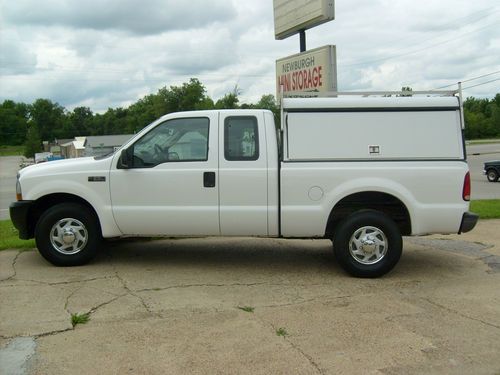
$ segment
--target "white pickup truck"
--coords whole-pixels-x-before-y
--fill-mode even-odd
[[[282,123],[277,131],[272,112],[264,110],[217,110],[170,113],[145,128],[113,155],[56,161],[28,167],[19,172],[17,184],[17,201],[10,206],[11,218],[22,239],[34,238],[41,255],[55,265],[66,266],[85,264],[95,255],[103,238],[130,236],[248,236],[294,238],[326,238],[332,240],[336,258],[342,267],[352,275],[363,277],[378,277],[390,271],[397,263],[402,252],[402,236],[467,232],[475,226],[478,216],[469,212],[470,180],[464,148],[460,99],[455,96],[442,97],[385,97],[284,99],[282,103]]]

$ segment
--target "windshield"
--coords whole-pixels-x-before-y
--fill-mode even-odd
[[[101,160],[112,156],[117,151],[115,150],[113,151],[112,151],[104,155],[96,156],[95,155],[94,160]]]

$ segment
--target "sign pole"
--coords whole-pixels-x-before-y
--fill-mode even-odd
[[[299,33],[300,53],[276,60],[276,86],[277,96],[291,95],[295,92],[303,96],[305,91],[307,96],[317,96],[318,92],[337,91],[336,48],[332,45],[307,50],[306,41],[306,30],[335,19],[335,0],[273,0],[275,35],[275,39],[282,40]]]
[[[300,38],[300,52],[305,52],[306,50],[306,35],[305,30],[300,30],[300,34],[299,32]]]

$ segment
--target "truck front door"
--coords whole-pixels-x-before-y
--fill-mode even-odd
[[[121,231],[127,235],[170,235],[174,236],[191,235],[219,235],[218,164],[217,146],[218,138],[218,117],[216,112],[198,117],[183,117],[167,120],[156,126],[127,148],[127,166],[120,168],[122,155],[116,155],[110,175],[110,191],[114,218]]]

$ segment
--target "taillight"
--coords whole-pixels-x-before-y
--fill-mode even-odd
[[[471,189],[470,172],[467,172],[466,176],[465,174],[463,189],[463,200],[466,201],[470,201]]]

